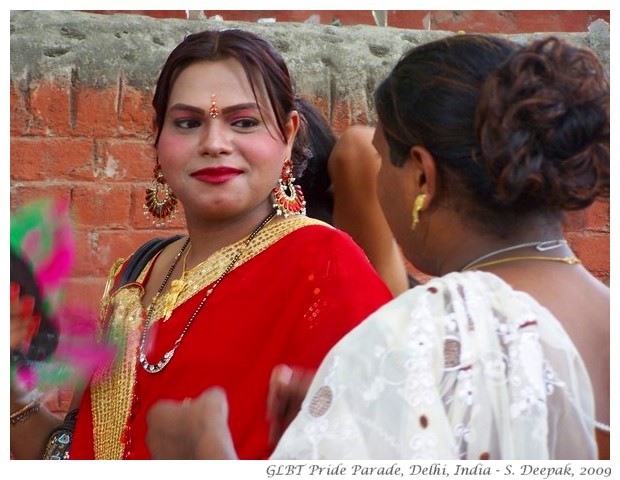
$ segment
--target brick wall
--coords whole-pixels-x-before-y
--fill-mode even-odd
[[[95,308],[98,304],[109,268],[117,258],[126,256],[142,243],[153,236],[164,236],[183,231],[183,220],[179,219],[165,231],[153,229],[142,213],[144,191],[150,180],[154,157],[151,133],[151,85],[133,80],[123,71],[114,73],[105,82],[88,80],[85,72],[96,67],[96,62],[80,53],[81,68],[63,65],[60,73],[52,72],[46,61],[67,54],[55,39],[37,58],[20,61],[12,42],[10,100],[10,153],[11,209],[40,196],[55,196],[69,198],[77,239],[77,260],[68,294]],[[609,204],[595,204],[585,213],[571,216],[568,236],[575,251],[589,269],[603,281],[609,283]],[[372,117],[367,98],[360,97],[364,92],[359,91],[346,101],[338,95],[320,94],[323,90],[309,91],[309,95],[319,104],[338,132],[353,122],[365,123]],[[81,41],[78,27],[82,19],[92,21],[90,14],[73,13],[47,28],[57,28],[72,41]],[[70,397],[66,392],[59,392],[51,403],[58,412],[66,410]],[[170,25],[180,31],[179,23],[165,24],[151,18],[146,25],[154,31],[162,31]],[[554,14],[547,17],[554,20],[547,29],[542,25],[538,30],[554,30],[561,15]],[[127,33],[127,28],[109,27],[112,38]],[[376,29],[377,42],[373,43],[374,52],[380,52],[381,31]],[[399,16],[390,11],[389,24],[396,24]],[[338,88],[331,84],[323,91],[338,92]],[[35,63],[45,72],[35,74]],[[383,57],[378,60],[383,64],[393,64]],[[485,12],[487,16],[503,17],[497,13]],[[370,55],[368,72],[374,69]],[[175,30],[174,39],[183,35]],[[572,17],[575,12],[566,12],[566,17]],[[322,36],[332,31],[320,30]],[[256,15],[270,12],[247,12]],[[190,28],[199,30],[193,22]],[[290,64],[298,65],[294,57]],[[116,57],[116,50],[108,56]]]
[[[610,10],[477,10],[473,11],[459,10],[418,11],[414,10],[400,11],[382,11],[385,15],[387,26],[410,29],[423,29],[508,34],[534,32],[584,32],[594,20],[601,19],[610,22]],[[183,10],[150,11],[146,10],[133,11],[102,10],[90,12],[103,14],[124,13],[132,13],[158,18],[196,19],[212,17],[218,15],[225,21],[238,21],[255,22],[267,19],[273,19],[278,22],[304,22],[328,25],[376,25],[377,21],[370,10],[218,10],[189,11]]]

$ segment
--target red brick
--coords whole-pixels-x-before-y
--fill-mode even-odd
[[[72,302],[79,302],[80,306],[87,309],[91,309],[94,313],[98,315],[99,311],[100,302],[104,289],[107,278],[107,272],[105,277],[75,277],[71,279],[68,285],[66,293],[68,298],[73,299]]]
[[[73,388],[70,386],[58,389],[59,405],[59,413],[65,413],[69,410],[73,397]]]
[[[462,30],[470,32],[491,33],[563,32],[584,32],[592,21],[600,18],[610,22],[610,10],[563,10],[559,11],[547,10],[538,11],[516,10],[457,10],[439,11],[417,10],[388,10],[388,26],[393,27],[413,29],[428,29],[424,20],[428,15],[431,20],[430,29],[437,30],[457,31]],[[321,24],[330,24],[337,21],[342,25],[376,25],[371,10],[207,10],[200,12],[209,17],[220,15],[227,21],[245,21],[254,22],[261,18],[275,18],[277,22],[303,22],[314,15],[318,15]],[[187,11],[146,11],[142,10],[128,11],[107,10],[94,12],[108,14],[119,13],[130,13],[158,18],[187,18]],[[194,19],[198,18],[196,13],[192,12]]]
[[[367,107],[362,99],[351,98],[346,100],[335,100],[333,103],[331,123],[332,128],[337,134],[341,133],[353,124],[363,124],[365,125],[369,123],[369,119]]]
[[[69,90],[68,83],[60,79],[52,83],[44,81],[30,85],[30,105],[33,121],[29,129],[30,133],[34,135],[38,134],[44,136],[50,135],[61,136],[69,134],[71,130],[70,119]]]
[[[153,176],[153,170],[155,163],[156,154],[154,148],[148,142],[119,139],[108,139],[106,140],[97,142],[94,177],[101,180],[108,181],[120,180],[129,181],[148,182]]]
[[[74,222],[77,227],[88,226],[102,226],[106,228],[113,228],[126,229],[130,218],[130,198],[131,187],[127,184],[96,183],[92,184],[83,183],[74,186],[72,196],[72,214]]]
[[[85,139],[53,138],[28,138],[11,138],[10,147],[11,147],[10,172],[11,180],[19,181],[34,180],[68,180],[72,181],[79,180],[93,180],[93,144],[91,140]]]
[[[71,95],[72,99],[72,112],[71,116],[72,134],[80,136],[114,136],[118,135],[119,129],[119,125],[116,108],[117,104],[117,87],[111,87],[102,89],[86,86],[82,86],[75,89]]]
[[[314,97],[312,98],[307,98],[308,102],[313,105],[322,113],[326,120],[330,123],[329,109],[329,104],[326,98],[320,97]]]
[[[610,205],[609,201],[597,201],[587,211],[587,225],[588,229],[604,232],[609,232],[610,228]]]
[[[610,228],[610,206],[608,201],[598,201],[585,210],[573,212],[568,212],[565,217],[565,232],[577,233],[585,231],[609,232]]]
[[[59,387],[49,388],[44,391],[43,402],[48,409],[59,418],[63,419],[69,408],[73,394],[73,386],[63,386]]]
[[[29,132],[31,121],[32,123],[32,115],[28,109],[27,102],[22,92],[20,91],[11,84],[10,93],[10,132],[11,136],[25,135]]]
[[[50,185],[45,182],[28,182],[21,184],[17,184],[11,185],[11,202],[10,209],[14,210],[34,200],[42,198],[56,198],[70,200],[71,196],[71,186],[68,184],[58,184]]]
[[[463,31],[471,33],[499,33],[504,34],[538,32],[583,32],[587,31],[589,24],[598,19],[610,21],[610,10],[597,11],[565,10],[561,11],[493,10],[467,10],[421,11],[388,11],[388,26],[400,28],[415,29],[424,29],[450,31]]]
[[[597,277],[602,280],[609,277],[610,271],[610,246],[609,235],[602,233],[581,232],[577,233],[572,233],[567,236],[572,249],[578,258],[582,261],[584,266]]]
[[[147,230],[103,230],[79,229],[76,233],[76,260],[73,271],[75,280],[88,278],[92,276],[107,278],[111,267],[118,258],[126,258],[145,242],[156,237],[166,237],[183,232],[179,230],[167,230],[163,231]]]
[[[353,123],[352,118],[351,106],[348,102],[337,99],[333,103],[332,107],[331,120],[331,124],[332,128],[336,133],[340,133],[347,129],[347,127]]]
[[[152,92],[139,90],[129,87],[125,87],[122,93],[117,114],[117,120],[119,124],[119,129],[123,136],[137,136],[152,145],[154,141],[154,137],[152,134],[152,121],[154,113],[151,102],[152,100]]]
[[[61,398],[59,388],[55,388],[50,391],[46,393],[48,394],[44,398],[44,404],[51,412],[60,417],[62,417],[64,412],[64,407],[61,403]]]

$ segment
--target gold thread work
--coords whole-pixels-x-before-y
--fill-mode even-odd
[[[124,445],[121,440],[130,412],[134,389],[141,330],[144,326],[145,312],[141,302],[144,292],[142,284],[155,259],[151,259],[147,264],[135,282],[125,285],[115,292],[109,293],[107,303],[111,313],[108,321],[109,327],[107,335],[120,345],[119,357],[114,364],[96,373],[91,388],[94,448],[96,459],[121,459],[124,452]],[[187,286],[181,293],[175,303],[175,308],[204,288],[211,284],[221,275],[239,247],[245,239],[223,248],[212,255],[205,261],[188,271]],[[267,225],[256,237],[234,267],[239,267],[287,235],[301,228],[312,225],[327,225],[320,221],[297,214],[279,222]],[[153,318],[160,318],[164,308],[155,302]],[[119,270],[116,264],[113,271],[117,274]]]

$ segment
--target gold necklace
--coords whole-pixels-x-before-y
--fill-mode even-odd
[[[162,310],[163,322],[167,321],[176,307],[179,296],[183,292],[187,285],[186,268],[187,259],[192,247],[191,243],[190,243],[183,260],[182,269],[182,273],[179,279],[172,280],[170,287],[166,293],[161,298],[163,305]],[[169,273],[171,274],[174,267],[178,261],[178,257],[171,267]],[[157,294],[151,303],[152,305],[159,297]]]
[[[225,269],[223,273],[216,279],[211,288],[206,291],[204,296],[199,304],[189,319],[187,323],[171,349],[167,352],[159,362],[155,364],[151,364],[146,357],[145,347],[146,343],[147,333],[151,325],[152,319],[154,301],[153,300],[149,306],[147,313],[146,324],[142,332],[139,353],[139,360],[144,370],[148,373],[157,373],[164,369],[171,360],[185,335],[196,317],[212,293],[223,279],[234,267],[237,262],[246,251],[252,241],[269,221],[275,216],[277,210],[273,210],[254,230],[239,249],[235,256]],[[175,266],[189,242],[189,237],[175,258],[154,299],[155,300],[163,290]]]
[[[582,263],[576,256],[564,257],[540,256],[516,256],[514,257],[508,257],[486,262],[474,264],[465,268],[461,270],[463,272],[490,266],[499,264],[504,263],[522,260],[529,260],[552,261],[560,262],[572,265]]]

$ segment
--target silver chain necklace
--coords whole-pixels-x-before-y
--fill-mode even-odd
[[[223,279],[234,267],[237,262],[246,250],[251,242],[268,222],[275,216],[277,210],[273,210],[248,237],[231,262],[227,266],[224,271],[207,291],[199,304],[189,319],[187,323],[171,349],[165,353],[162,359],[155,364],[151,364],[147,359],[145,349],[147,334],[152,322],[152,316],[155,304],[157,299],[165,287],[175,267],[184,251],[189,243],[189,236],[175,258],[162,283],[150,304],[147,313],[146,323],[142,332],[139,353],[139,361],[143,368],[148,373],[157,373],[163,370],[171,360],[185,335],[191,325],[211,294]]]
[[[475,265],[486,259],[499,254],[522,248],[531,247],[535,247],[537,251],[543,252],[545,251],[552,250],[567,245],[567,241],[562,239],[555,240],[529,242],[519,244],[496,250],[481,256],[470,262],[460,269],[461,272],[465,271],[473,265]]]

